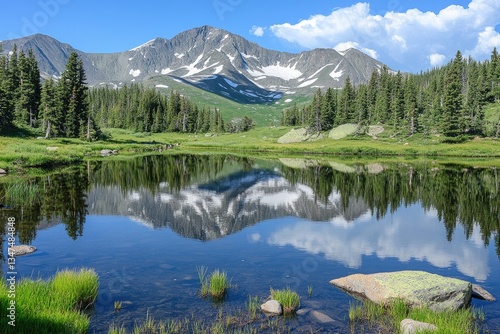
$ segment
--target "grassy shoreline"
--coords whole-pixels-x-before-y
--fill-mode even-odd
[[[109,140],[90,143],[76,139],[37,139],[37,133],[25,131],[20,136],[0,137],[0,167],[10,172],[31,167],[49,168],[60,165],[65,165],[100,158],[100,151],[104,149],[118,150],[121,157],[164,152],[169,144],[179,144],[172,151],[190,153],[214,152],[255,154],[260,156],[265,155],[271,157],[302,156],[348,158],[371,160],[394,160],[409,161],[417,159],[443,160],[474,164],[483,163],[493,166],[500,166],[500,139],[481,138],[456,144],[443,144],[439,138],[433,137],[415,136],[411,138],[393,138],[388,136],[375,139],[368,136],[332,140],[327,138],[312,142],[304,142],[285,144],[279,144],[276,140],[291,129],[290,127],[261,127],[245,133],[233,134],[190,134],[170,133],[146,134],[117,129],[107,129],[111,136]]]
[[[43,280],[23,279],[18,283],[4,282],[4,286],[0,290],[0,305],[4,311],[11,309],[12,318],[5,316],[0,319],[0,327],[4,329],[4,333],[35,333],[39,334],[46,333],[67,333],[82,334],[88,331],[90,324],[90,316],[84,311],[92,307],[97,297],[99,283],[97,274],[91,269],[84,269],[77,270],[66,270],[60,271],[51,279],[47,281]]]

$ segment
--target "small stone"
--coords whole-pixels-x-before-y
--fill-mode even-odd
[[[317,321],[323,324],[331,323],[335,322],[331,317],[321,312],[315,310],[311,312],[310,311],[310,315]]]
[[[300,309],[295,313],[300,316],[308,314],[311,310],[311,308],[303,308],[305,309]]]
[[[404,334],[414,334],[423,331],[437,331],[438,329],[436,326],[431,324],[417,321],[410,319],[405,319],[401,321],[400,326],[401,332]]]
[[[0,168],[0,174],[7,174],[7,171],[3,169]]]
[[[101,150],[100,154],[103,156],[108,156],[112,154],[113,152],[113,151],[108,149],[104,149],[102,150]]]
[[[281,304],[278,301],[274,300],[270,300],[265,303],[261,305],[261,310],[265,313],[269,315],[280,315],[284,312],[283,311]]]
[[[15,245],[17,246],[9,247],[8,251],[9,257],[10,255],[15,256],[20,256],[32,253],[36,251],[36,247],[27,245]]]
[[[50,146],[46,148],[48,152],[49,151],[54,151],[58,150],[58,147],[52,147]]]

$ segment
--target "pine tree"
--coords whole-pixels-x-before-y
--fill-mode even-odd
[[[444,135],[450,137],[455,137],[461,134],[460,121],[462,110],[462,56],[459,50],[455,58],[446,71],[445,80],[445,84],[443,100],[443,106],[442,129]]]
[[[93,123],[89,112],[88,95],[88,88],[86,85],[86,77],[83,65],[76,52],[72,52],[68,59],[65,70],[62,75],[58,85],[58,98],[59,104],[58,113],[56,116],[56,121],[58,129],[58,133],[73,138],[81,137],[90,139],[89,124]]]
[[[391,80],[388,68],[384,66],[381,73],[380,80],[379,88],[377,94],[375,105],[375,113],[373,122],[387,123],[385,122],[389,119],[389,115],[391,100]]]
[[[407,135],[412,135],[417,132],[418,126],[418,122],[417,89],[413,76],[408,76],[405,81],[404,102],[404,107],[405,113],[404,122]]]
[[[337,96],[335,91],[330,86],[327,90],[323,98],[321,109],[321,126],[322,130],[329,130],[333,128],[336,113],[337,105]]]
[[[357,90],[356,94],[355,105],[355,112],[357,116],[356,120],[358,124],[367,124],[369,104],[368,101],[368,86],[366,85],[360,85]]]
[[[38,116],[38,107],[40,100],[40,75],[37,63],[32,51],[29,52],[29,57],[26,57],[24,52],[21,50],[18,57],[18,75],[19,79],[18,96],[16,103],[16,119],[18,123],[28,125],[31,127],[35,127]]]
[[[315,93],[313,99],[312,106],[311,104],[312,112],[310,116],[309,123],[308,129],[309,128],[312,132],[322,131],[322,113],[321,115],[322,109],[323,96],[320,89],[318,89]]]
[[[7,83],[7,74],[6,70],[7,64],[7,57],[2,55],[2,47],[0,43],[0,134],[12,126],[12,120],[13,118],[11,106],[11,102],[9,98]]]
[[[59,128],[57,125],[58,102],[57,101],[57,91],[56,86],[52,78],[44,82],[42,90],[41,99],[40,110],[42,118],[42,129],[45,133],[45,138],[49,138],[53,135],[58,135]]]
[[[350,77],[346,77],[345,84],[340,96],[339,106],[335,120],[335,125],[341,125],[353,121],[354,117],[354,109],[355,93],[354,89],[351,84]]]
[[[405,88],[403,84],[403,75],[398,71],[397,75],[393,79],[392,100],[391,98],[390,109],[391,112],[390,117],[390,123],[392,123],[393,129],[396,130],[399,126],[402,120],[404,115],[405,105]]]

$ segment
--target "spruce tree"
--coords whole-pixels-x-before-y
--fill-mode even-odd
[[[12,126],[12,120],[13,118],[11,106],[11,102],[9,98],[7,83],[7,75],[6,71],[7,63],[7,57],[2,55],[2,47],[0,43],[0,133],[4,132]]]
[[[462,56],[459,50],[454,59],[448,68],[445,75],[443,103],[442,131],[445,136],[450,137],[455,137],[461,134],[460,121],[462,110]]]
[[[392,96],[390,106],[390,122],[392,125],[394,130],[398,129],[399,126],[402,120],[404,115],[405,105],[405,88],[403,84],[403,75],[399,71],[393,79],[393,83]]]
[[[417,132],[418,126],[418,121],[417,88],[413,76],[408,76],[405,82],[404,101],[404,112],[405,110],[404,122],[406,134],[411,135]]]
[[[335,120],[335,125],[341,125],[353,121],[354,117],[354,112],[355,92],[353,87],[351,84],[350,77],[346,77],[345,84],[340,96],[339,105],[337,113]]]
[[[76,52],[72,52],[68,59],[65,70],[62,75],[58,85],[58,97],[59,105],[57,119],[58,132],[68,137],[75,138],[80,137],[85,138],[89,136],[89,124],[92,123],[91,116],[89,112],[88,95],[88,88],[86,85],[86,77],[83,65]]]
[[[336,113],[337,105],[337,97],[336,93],[333,88],[329,87],[323,97],[321,109],[321,124],[322,130],[329,130],[333,128]]]
[[[48,138],[54,135],[58,135],[58,132],[60,128],[57,123],[58,121],[57,115],[59,105],[57,101],[57,89],[55,84],[52,78],[44,82],[42,90],[41,97],[40,111],[42,119],[42,129],[45,133],[45,138]]]
[[[21,124],[29,125],[31,127],[35,127],[38,116],[38,106],[40,102],[40,75],[37,63],[32,51],[29,52],[29,57],[26,57],[25,53],[21,50],[18,57],[18,75],[19,79],[18,96],[16,103],[16,121]]]

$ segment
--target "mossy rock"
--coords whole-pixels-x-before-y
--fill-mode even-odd
[[[403,300],[411,307],[427,307],[435,311],[453,311],[469,305],[472,295],[472,284],[465,281],[453,278],[449,278],[421,271],[401,271],[397,272],[379,273],[369,275],[361,274],[355,274],[330,281],[330,283],[356,298],[368,299],[375,303],[382,305],[386,305],[395,300],[399,299]]]
[[[345,124],[338,126],[331,130],[329,134],[328,138],[337,140],[340,139],[347,137],[347,136],[355,134],[358,128],[358,124]]]
[[[309,141],[307,142],[315,141],[319,140],[323,138],[323,134],[316,132],[310,132],[305,128],[302,128],[298,129],[293,129],[278,139],[278,143],[282,144],[293,143],[304,142]]]

